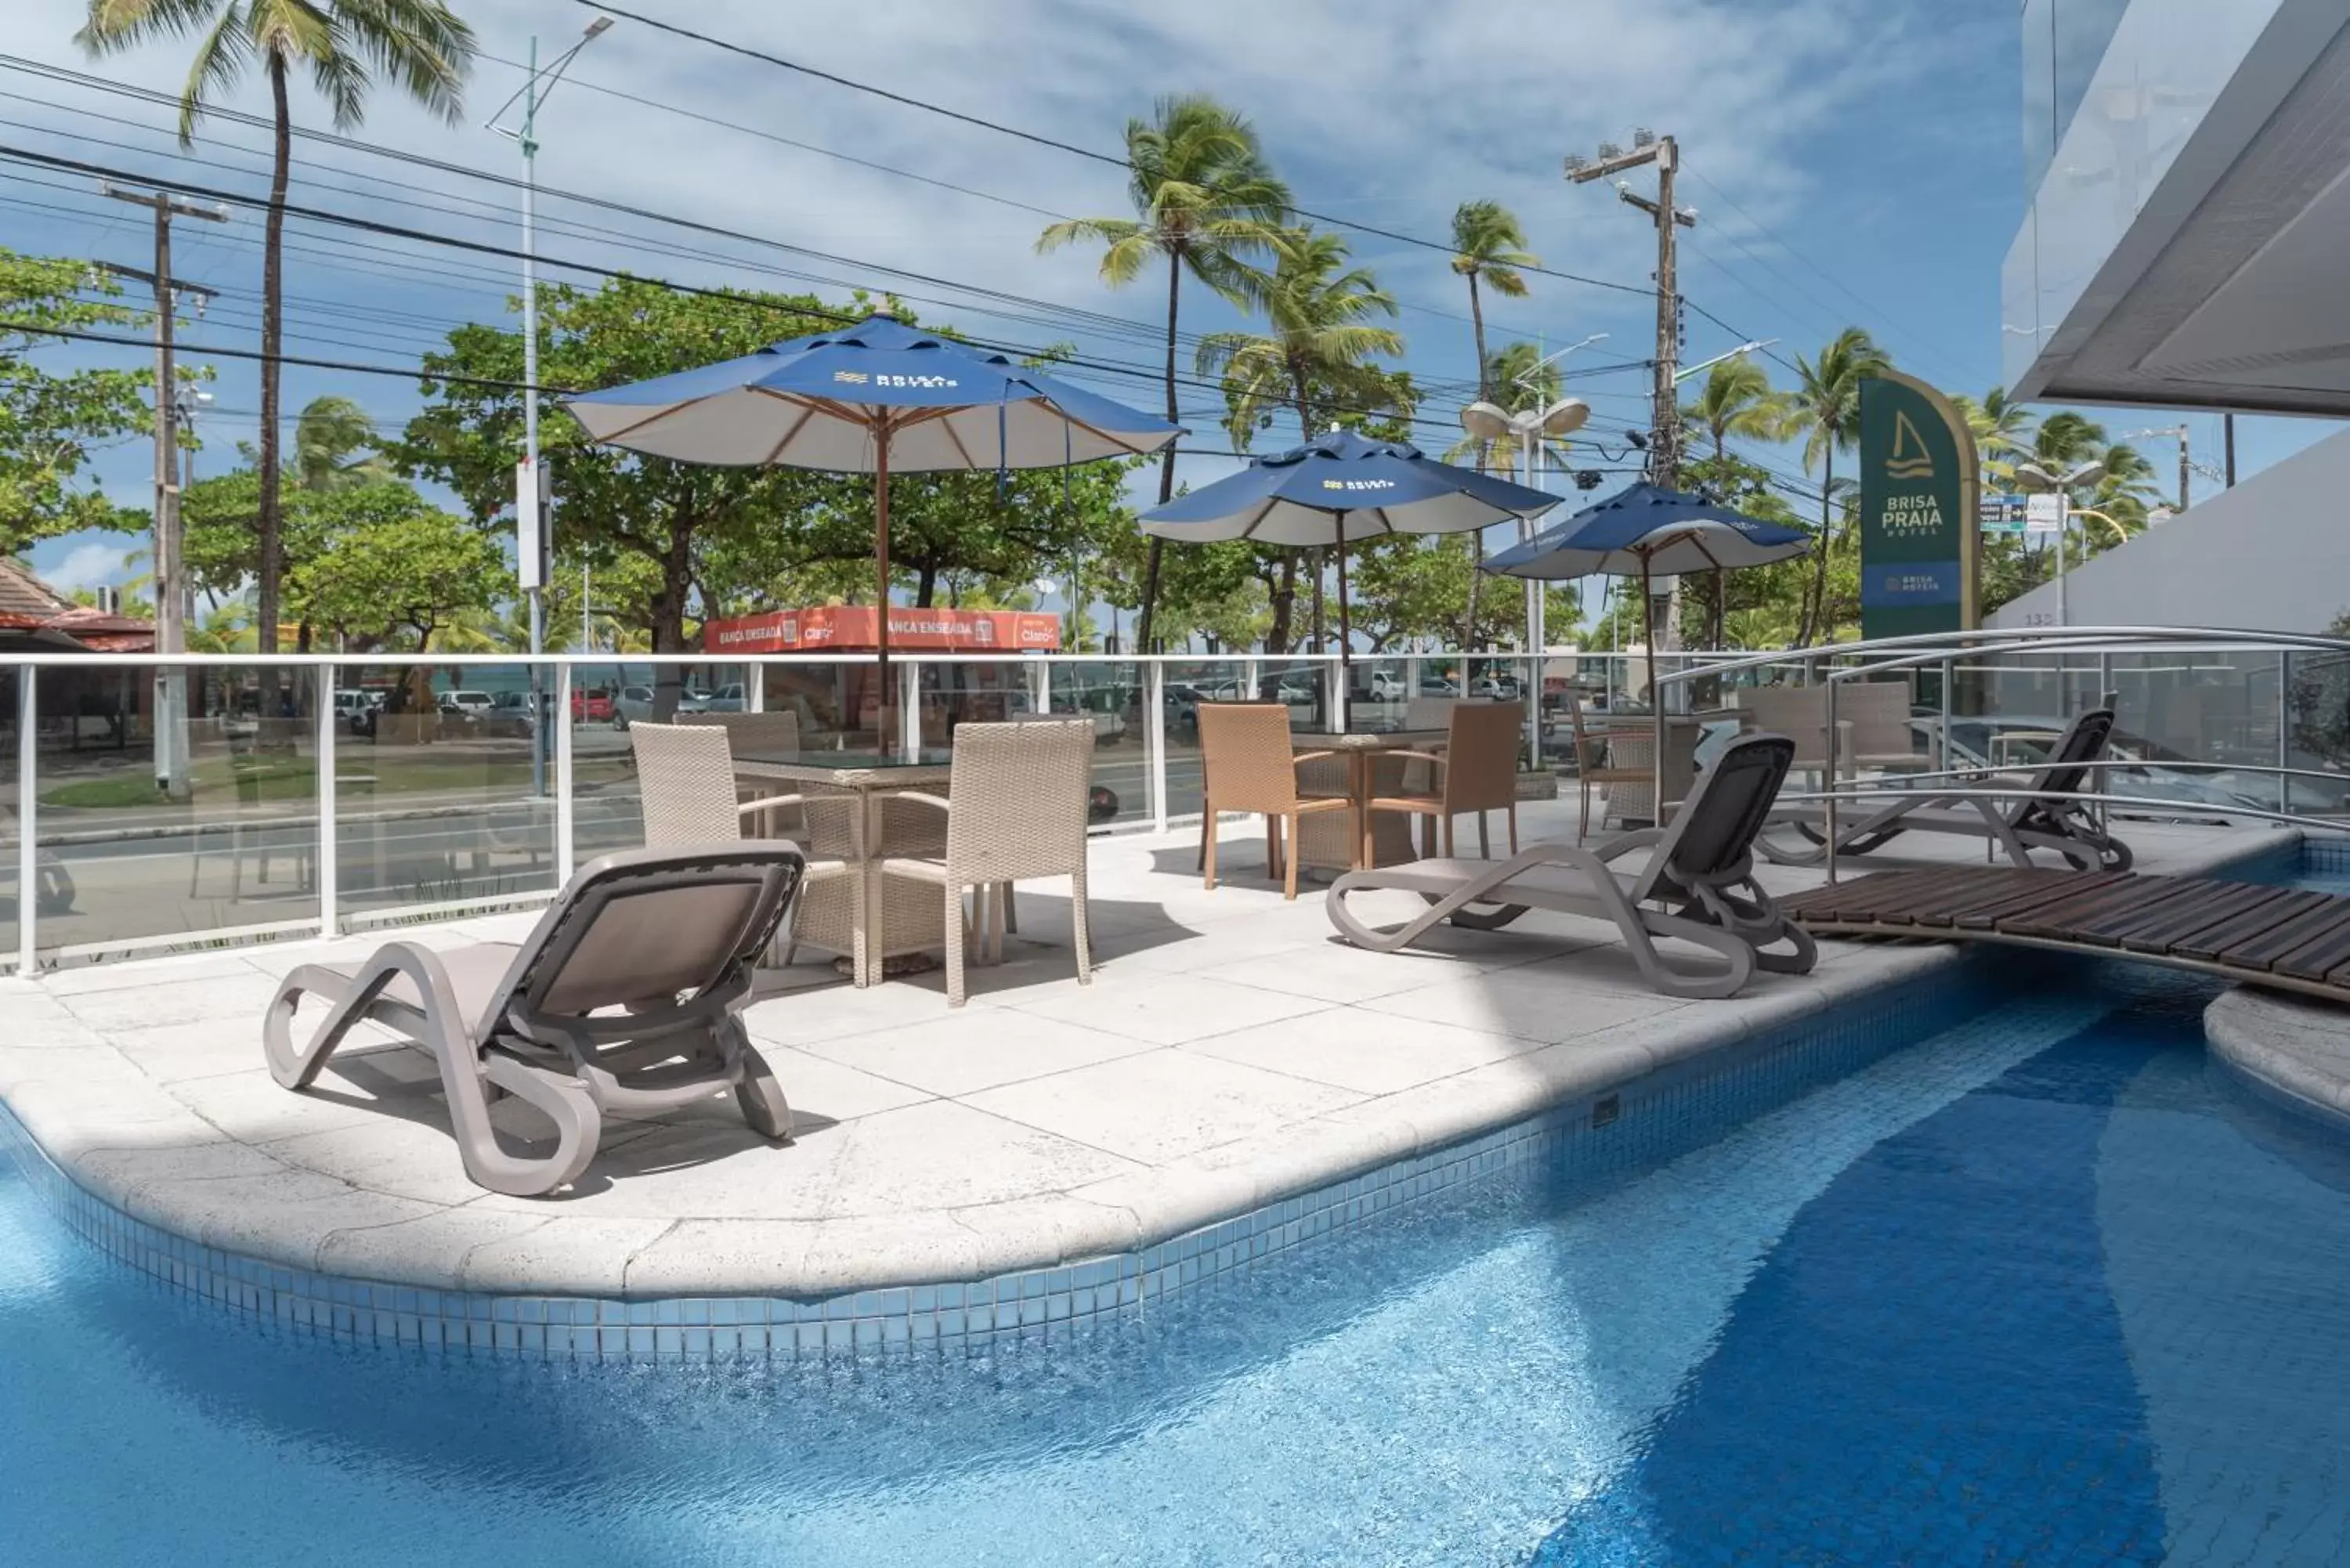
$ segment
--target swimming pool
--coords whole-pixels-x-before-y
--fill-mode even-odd
[[[2006,960],[1980,972],[2039,978],[1994,1005],[1978,990],[1944,1029],[1749,1119],[1693,1117],[1659,1158],[1518,1172],[1432,1199],[1198,1293],[1170,1312],[1063,1344],[1014,1345],[967,1356],[701,1368],[465,1359],[337,1340],[224,1313],[111,1262],[66,1231],[0,1161],[0,1562],[57,1564],[171,1562],[702,1563],[2040,1562],[2333,1563],[2350,1547],[2350,1141],[2253,1101],[2205,1062],[2199,983],[2137,971]]]

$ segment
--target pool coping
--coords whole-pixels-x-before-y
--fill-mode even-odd
[[[776,1269],[772,1259],[737,1256],[691,1279],[609,1284],[553,1266],[507,1282],[380,1271],[359,1276],[317,1267],[320,1242],[306,1257],[212,1244],[199,1225],[174,1228],[169,1184],[127,1180],[128,1167],[61,1165],[43,1144],[37,1104],[31,1117],[0,1101],[0,1141],[68,1227],[134,1268],[236,1309],[329,1333],[400,1343],[535,1354],[671,1357],[851,1352],[1036,1329],[1142,1312],[1146,1304],[1453,1186],[1534,1159],[1575,1131],[1593,1132],[1680,1089],[1787,1052],[1833,1012],[1878,1029],[1893,1011],[1942,991],[1916,981],[1960,971],[1971,950],[1952,944],[1842,944],[1808,982],[1736,1009],[1691,1008],[1603,1031],[1574,1071],[1497,1075],[1406,1118],[1339,1125],[1337,1134],[1234,1163],[1173,1172],[1154,1202],[1124,1207],[1066,1197],[986,1207],[1016,1210],[1006,1223],[964,1227],[968,1244],[953,1258],[920,1244],[862,1259],[864,1277],[847,1282]],[[2301,854],[2299,835],[2263,832],[2256,843],[2218,841],[2178,870],[2241,870]]]

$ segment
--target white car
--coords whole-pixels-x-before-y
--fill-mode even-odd
[[[1368,681],[1369,699],[1375,701],[1398,701],[1406,700],[1409,695],[1408,684],[1402,675],[1387,670],[1376,670],[1371,672]]]
[[[495,705],[492,695],[485,691],[469,689],[460,689],[442,692],[437,704],[442,712],[455,715],[475,722],[490,718]]]
[[[740,712],[747,710],[743,683],[734,682],[722,686],[712,692],[689,691],[680,700],[677,710],[681,712]]]

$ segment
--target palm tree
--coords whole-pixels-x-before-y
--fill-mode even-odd
[[[1243,263],[1278,253],[1291,195],[1271,171],[1251,124],[1203,94],[1159,99],[1152,122],[1129,119],[1126,134],[1130,197],[1139,218],[1078,218],[1053,224],[1039,236],[1035,249],[1043,254],[1085,239],[1105,244],[1099,275],[1113,288],[1133,282],[1154,255],[1166,258],[1168,281],[1165,372],[1166,412],[1170,424],[1180,421],[1177,383],[1178,318],[1182,278],[1186,272],[1233,303],[1246,303],[1253,275]],[[1136,642],[1145,652],[1149,649],[1163,541],[1151,538]],[[1159,501],[1162,505],[1173,497],[1176,450],[1170,442],[1162,460]]]
[[[1399,383],[1370,362],[1379,357],[1400,357],[1405,348],[1401,335],[1378,318],[1396,317],[1399,307],[1366,268],[1346,266],[1349,249],[1340,234],[1303,228],[1290,233],[1271,275],[1260,275],[1252,286],[1267,318],[1267,332],[1226,331],[1207,335],[1200,343],[1195,362],[1199,375],[1222,379],[1230,410],[1225,426],[1243,449],[1274,409],[1286,406],[1299,420],[1301,441],[1311,439],[1320,420],[1331,411],[1398,407]],[[1295,595],[1295,556],[1285,560],[1275,599],[1273,645],[1285,650]]]
[[[296,421],[292,472],[299,489],[317,493],[350,484],[391,477],[390,466],[375,450],[374,424],[363,409],[350,399],[330,394],[316,398],[305,406]]]
[[[258,61],[269,83],[274,112],[274,162],[264,254],[258,534],[257,632],[259,651],[276,652],[279,580],[282,574],[278,412],[282,331],[282,240],[292,140],[287,78],[305,67],[340,131],[359,128],[369,90],[379,74],[395,78],[407,95],[452,125],[461,119],[461,88],[474,50],[473,31],[441,0],[89,0],[87,20],[76,39],[93,57],[125,51],[162,37],[202,31],[181,99],[179,133],[183,149],[190,146],[207,96],[224,92]]]
[[[1804,439],[1804,463],[1807,472],[1816,462],[1822,469],[1821,515],[1811,586],[1807,591],[1799,629],[1799,641],[1809,646],[1825,617],[1828,559],[1834,545],[1835,453],[1851,448],[1858,435],[1861,381],[1890,368],[1889,358],[1863,327],[1847,327],[1808,361],[1798,356],[1799,388],[1789,396],[1781,431],[1785,437]]]
[[[1713,365],[1698,398],[1680,410],[1683,421],[1703,427],[1711,435],[1717,466],[1726,463],[1726,441],[1731,437],[1769,440],[1777,438],[1788,414],[1785,400],[1773,389],[1766,370],[1742,355]]]
[[[1711,438],[1718,482],[1727,474],[1727,440],[1733,436],[1766,440],[1775,439],[1788,418],[1785,400],[1772,387],[1767,372],[1742,354],[1712,366],[1697,400],[1680,410],[1682,421],[1707,430]],[[1711,573],[1706,606],[1708,646],[1720,647],[1723,634],[1726,596],[1723,574],[1718,568]]]
[[[1482,310],[1481,282],[1499,296],[1523,298],[1528,288],[1519,267],[1539,265],[1539,257],[1524,250],[1526,241],[1519,219],[1501,203],[1486,199],[1461,202],[1452,218],[1453,255],[1451,268],[1467,279],[1479,375],[1479,399],[1491,401],[1494,385],[1510,386],[1515,384],[1495,374],[1496,367],[1489,358]],[[1464,631],[1472,631],[1476,624],[1482,559],[1482,532],[1471,532],[1465,541],[1471,563]],[[1478,466],[1488,466],[1492,450],[1491,442],[1479,444]],[[1464,634],[1463,650],[1472,646]]]

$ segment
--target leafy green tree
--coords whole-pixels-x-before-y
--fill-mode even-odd
[[[398,646],[428,651],[436,633],[491,612],[515,594],[513,576],[499,547],[463,519],[430,504],[403,482],[361,483],[301,496],[296,505],[324,546],[286,574],[286,597],[295,613],[316,632],[362,651]]]
[[[1053,224],[1036,241],[1040,254],[1085,240],[1105,244],[1100,275],[1112,288],[1133,283],[1154,258],[1165,258],[1168,282],[1164,389],[1168,422],[1180,422],[1177,382],[1178,321],[1182,279],[1186,272],[1235,305],[1251,299],[1253,275],[1242,264],[1280,252],[1290,192],[1270,169],[1253,129],[1245,119],[1204,95],[1161,98],[1150,121],[1129,119],[1126,133],[1130,196],[1137,218],[1080,218]],[[1162,504],[1173,497],[1176,452],[1171,443],[1162,458],[1159,498]],[[1146,585],[1144,618],[1138,628],[1138,645],[1149,649],[1155,636],[1148,606],[1156,597]],[[1163,541],[1149,544],[1148,582],[1156,583]]]
[[[647,457],[596,443],[548,396],[543,400],[542,447],[552,475],[556,543],[574,576],[583,563],[592,571],[597,598],[627,625],[645,628],[657,652],[691,651],[685,629],[690,610],[705,583],[723,597],[712,567],[737,576],[746,556],[762,552],[778,566],[808,558],[807,538],[846,525],[860,527],[870,550],[870,484],[795,470],[701,466]],[[694,296],[634,279],[615,279],[594,290],[546,284],[540,289],[540,380],[544,387],[588,389],[621,385],[754,352],[773,342],[837,326],[837,316],[815,298],[745,293]],[[523,434],[523,342],[519,331],[478,322],[452,329],[447,349],[424,356],[424,392],[433,400],[388,452],[401,472],[444,483],[460,496],[477,527],[504,538]]]
[[[1819,466],[1822,476],[1820,521],[1813,550],[1813,576],[1799,624],[1799,640],[1808,645],[1825,625],[1828,577],[1838,535],[1832,499],[1835,493],[1834,458],[1838,450],[1849,451],[1858,438],[1860,383],[1890,367],[1890,359],[1864,328],[1847,327],[1811,358],[1797,358],[1799,385],[1789,396],[1783,434],[1802,441],[1805,470]]]
[[[181,98],[179,135],[183,149],[190,147],[208,99],[226,91],[257,61],[268,82],[274,114],[273,172],[265,235],[258,502],[258,632],[260,651],[276,652],[282,552],[278,426],[282,333],[282,243],[291,147],[290,75],[306,69],[340,130],[355,130],[363,120],[366,99],[378,74],[393,78],[406,95],[452,125],[462,119],[460,89],[474,50],[472,31],[442,0],[90,0],[86,23],[76,38],[94,57],[127,51],[167,36],[202,33]]]
[[[101,444],[133,436],[151,426],[152,370],[109,369],[48,370],[35,363],[33,355],[61,341],[40,332],[43,327],[115,334],[147,330],[149,316],[119,303],[120,290],[109,276],[75,261],[24,255],[0,247],[0,551],[15,554],[40,538],[118,523],[114,506],[83,477],[89,452]]]

